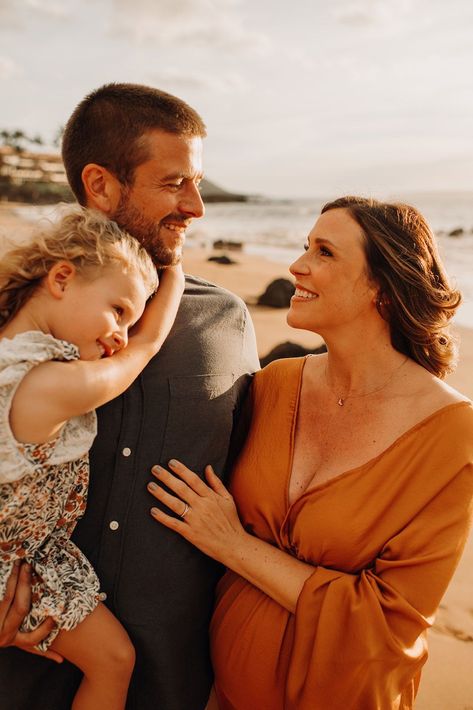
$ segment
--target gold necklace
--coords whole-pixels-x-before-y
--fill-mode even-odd
[[[378,392],[385,388],[392,380],[395,374],[405,365],[409,358],[406,356],[405,358],[399,366],[395,368],[387,380],[380,386],[368,392],[360,394],[348,394],[344,397],[338,396],[337,400],[337,404],[342,408],[347,400],[347,399],[360,398],[368,396]],[[325,370],[325,378],[328,389],[337,397],[336,393],[329,384],[328,380],[327,371],[327,364]]]

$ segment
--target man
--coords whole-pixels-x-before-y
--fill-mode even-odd
[[[207,633],[212,606],[214,586],[219,575],[218,565],[152,519],[148,509],[156,503],[146,491],[152,465],[177,457],[200,474],[208,462],[218,471],[224,471],[233,422],[248,383],[248,374],[258,368],[253,329],[246,308],[236,296],[199,279],[189,276],[176,323],[162,350],[125,394],[98,410],[99,432],[91,453],[91,475],[87,510],[72,537],[94,565],[102,585],[102,598],[126,628],[136,648],[137,660],[126,707],[132,710],[202,710],[206,705],[212,680]],[[198,187],[202,176],[202,141],[206,129],[199,115],[183,101],[152,88],[129,84],[111,84],[100,88],[81,101],[68,122],[63,139],[63,159],[70,184],[79,202],[102,211],[141,241],[160,267],[179,262],[187,226],[205,213]],[[66,662],[60,664],[9,646],[0,650],[0,708],[7,710],[65,710],[69,708],[80,678],[78,670]],[[15,633],[28,596],[27,569],[21,570],[14,608],[7,599],[1,606],[0,625],[8,611],[2,643],[29,649],[39,638]],[[48,633],[48,621],[38,634]]]

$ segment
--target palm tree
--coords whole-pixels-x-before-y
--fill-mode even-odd
[[[26,133],[21,130],[14,130],[10,131],[4,129],[0,131],[0,138],[3,145],[8,146],[19,152],[23,152],[28,146],[28,144],[43,145],[43,140],[39,134],[37,134],[33,137],[29,137]]]

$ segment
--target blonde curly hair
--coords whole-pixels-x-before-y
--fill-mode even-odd
[[[32,241],[14,248],[3,255],[0,264],[0,328],[4,327],[18,312],[40,286],[44,278],[55,263],[65,260],[73,264],[79,275],[90,280],[98,277],[101,271],[112,265],[121,264],[127,271],[138,274],[143,281],[146,291],[150,296],[157,288],[157,272],[150,256],[137,240],[119,228],[115,222],[109,220],[98,211],[78,207],[69,211],[56,223],[36,233]]]

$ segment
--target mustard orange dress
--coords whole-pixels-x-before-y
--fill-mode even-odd
[[[408,430],[381,454],[364,464],[305,492],[295,503],[288,505],[288,485],[292,464],[295,428],[305,359],[278,360],[256,374],[252,389],[253,411],[249,436],[232,475],[231,487],[244,526],[258,537],[314,566],[314,572],[304,585],[293,615],[257,588],[229,570],[218,586],[216,607],[211,626],[212,652],[220,710],[407,710],[412,708],[427,650],[425,634],[459,560],[471,520],[473,489],[473,407],[468,401],[448,405]]]

